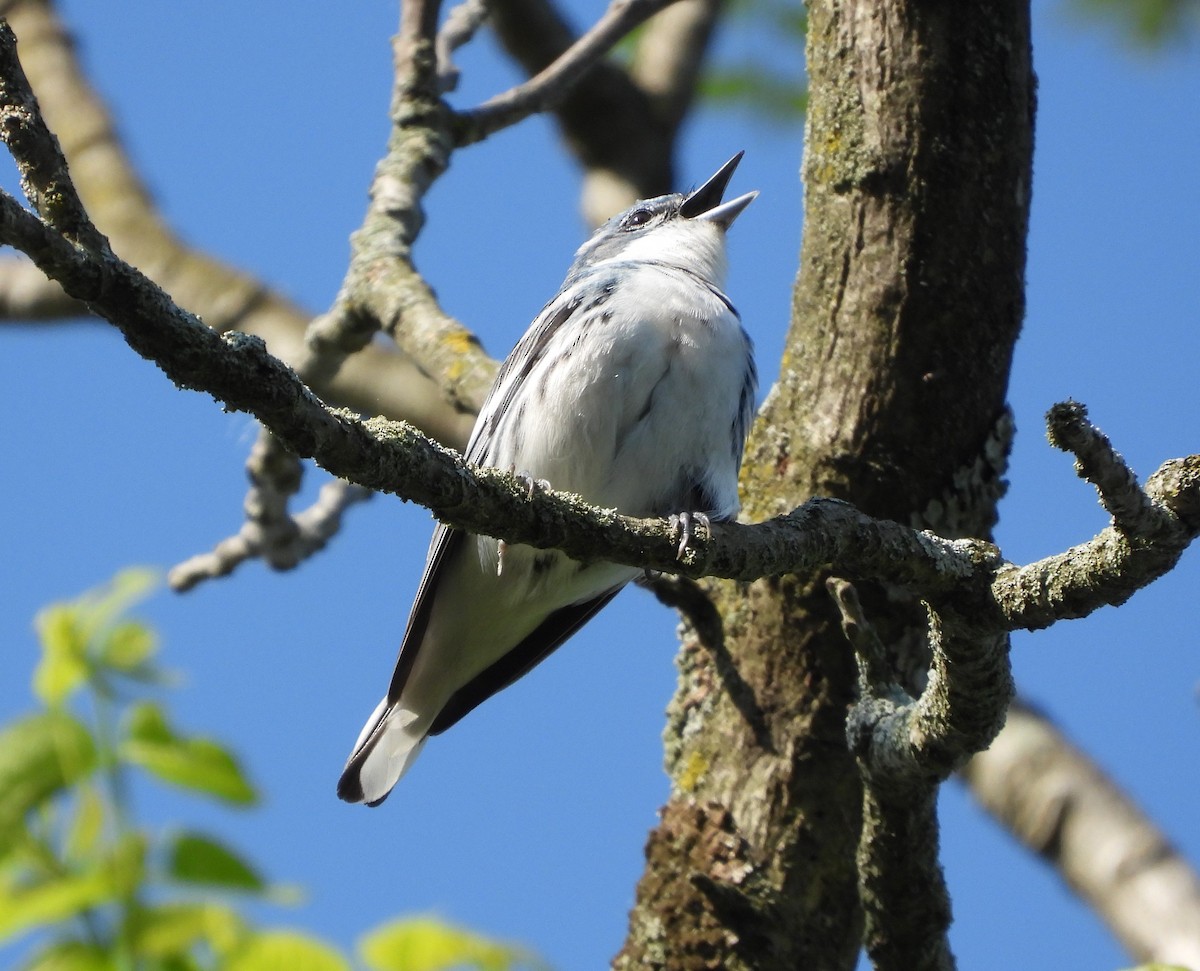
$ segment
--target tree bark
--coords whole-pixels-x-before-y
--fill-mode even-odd
[[[932,4],[906,0],[814,0],[809,6],[805,229],[789,339],[779,375],[751,436],[742,481],[746,517],[764,520],[816,494],[844,498],[871,514],[956,535],[986,536],[994,523],[1011,430],[1005,400],[1012,350],[1022,318],[1034,98],[1027,3],[1011,0],[991,5]],[[743,585],[707,581],[687,599],[678,691],[670,707],[666,759],[673,790],[647,846],[647,863],[617,968],[851,968],[863,930],[855,864],[863,801],[857,770],[845,744],[845,713],[854,693],[855,663],[818,576],[785,576]],[[865,588],[862,598],[887,644],[925,627],[925,615],[897,598]]]

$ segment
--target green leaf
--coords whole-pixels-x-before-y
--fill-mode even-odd
[[[803,79],[789,77],[755,65],[748,64],[740,66],[720,66],[708,72],[701,80],[700,96],[714,103],[743,108],[756,114],[762,119],[773,122],[788,121],[802,117],[807,108],[807,91]]]
[[[256,870],[237,853],[211,837],[193,832],[183,832],[175,836],[168,845],[167,873],[179,882],[257,893],[267,892],[268,885]]]
[[[150,595],[159,582],[159,572],[148,568],[129,568],[119,572],[109,583],[84,594],[76,603],[86,618],[85,630],[90,641],[130,608]]]
[[[517,946],[495,941],[473,932],[453,926],[432,917],[418,917],[398,920],[385,924],[366,935],[359,941],[359,953],[364,963],[374,971],[448,971],[455,968],[468,967],[488,971],[508,971],[521,965],[545,966],[528,951]]]
[[[1173,43],[1182,43],[1192,37],[1200,28],[1200,5],[1194,0],[1074,0],[1073,7],[1076,13],[1099,21],[1110,20],[1117,29],[1121,39],[1148,49],[1164,48]]]
[[[88,639],[80,618],[80,612],[74,605],[56,604],[40,612],[35,621],[42,653],[33,675],[33,689],[37,697],[49,707],[58,707],[85,681],[88,673],[86,654]]]
[[[64,711],[49,711],[27,716],[0,730],[0,856],[20,834],[26,814],[67,786],[87,776],[96,766],[96,748],[90,733],[81,723]]]
[[[292,931],[270,931],[254,935],[244,946],[231,955],[223,967],[223,971],[351,971],[351,965],[343,955],[328,944],[308,935]]]
[[[126,762],[141,767],[161,780],[180,787],[207,794],[233,804],[250,805],[257,801],[257,793],[244,774],[236,758],[228,749],[209,739],[180,736],[171,728],[160,708],[149,701],[131,707],[126,737],[119,745],[119,755]]]
[[[114,845],[110,847],[101,865],[107,874],[109,882],[118,896],[125,898],[134,894],[141,888],[146,876],[146,858],[148,839],[146,834],[138,832],[130,832],[122,835]]]
[[[116,965],[115,958],[106,949],[78,941],[59,941],[51,944],[39,952],[27,963],[22,967],[22,971],[115,971]]]
[[[135,953],[147,958],[162,959],[185,955],[198,945],[205,944],[218,956],[228,954],[246,935],[245,923],[235,910],[223,905],[211,903],[173,903],[152,907],[142,907],[137,910],[130,921],[129,930]]]
[[[108,872],[102,867],[90,872],[57,877],[29,887],[7,888],[0,894],[0,939],[9,938],[44,925],[65,921],[89,909],[112,901],[115,897],[114,888]]]
[[[97,850],[103,830],[105,810],[104,800],[93,785],[83,785],[77,789],[74,812],[68,828],[64,845],[64,857],[67,861],[78,863],[90,858]]]
[[[100,661],[112,669],[128,674],[139,674],[157,651],[158,644],[154,631],[145,624],[135,621],[124,621],[115,625],[104,638],[98,652]]]
[[[120,573],[107,585],[87,593],[72,602],[55,604],[40,612],[35,622],[43,654],[34,672],[33,687],[38,697],[51,708],[60,706],[92,675],[95,665],[138,677],[146,676],[146,663],[156,648],[153,632],[137,622],[116,623],[118,617],[137,601],[145,597],[157,583],[157,574],[146,569],[130,569]]]

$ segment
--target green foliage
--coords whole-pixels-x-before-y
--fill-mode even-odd
[[[1196,34],[1200,27],[1200,0],[1072,0],[1072,6],[1084,16],[1100,21],[1112,21],[1121,37],[1143,47],[1158,48]]]
[[[253,806],[258,795],[234,753],[218,741],[186,732],[172,724],[161,698],[147,697],[171,682],[157,662],[159,644],[152,630],[123,613],[150,592],[155,580],[147,571],[127,571],[103,589],[41,611],[36,621],[41,653],[31,681],[40,709],[0,728],[0,948],[11,954],[24,945],[22,971],[349,971],[356,965],[335,947],[301,931],[259,928],[241,911],[247,899],[291,902],[298,894],[269,883],[249,859],[213,835],[183,828],[163,834],[137,823],[128,794],[131,776],[136,774],[235,807]],[[363,937],[360,949],[365,966],[382,971],[448,971],[466,968],[494,971],[540,966],[525,951],[428,918],[391,922]]]
[[[726,11],[726,23],[723,28],[740,35],[739,47],[755,51],[753,55],[739,62],[729,62],[716,58],[711,59],[700,82],[699,92],[702,99],[713,106],[744,111],[770,124],[794,123],[803,116],[807,107],[807,86],[803,70],[807,17],[804,5],[790,0],[732,0]],[[784,54],[783,59],[764,56],[768,47],[775,48]]]
[[[449,971],[454,968],[471,967],[486,971],[503,971],[520,966],[544,967],[537,959],[519,947],[490,940],[470,931],[448,925],[434,918],[416,917],[398,920],[382,926],[360,939],[360,953],[365,964],[373,971]]]
[[[169,725],[164,712],[154,703],[146,701],[137,704],[130,709],[127,721],[127,732],[119,748],[120,757],[130,764],[139,766],[163,781],[237,805],[251,805],[258,799],[232,752],[210,739],[181,736]]]

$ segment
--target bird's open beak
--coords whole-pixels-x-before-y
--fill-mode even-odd
[[[757,191],[753,191],[722,204],[722,198],[730,180],[744,153],[739,152],[719,169],[709,180],[689,194],[680,206],[680,214],[686,218],[694,218],[716,223],[724,230],[728,229],[737,217],[757,196]]]

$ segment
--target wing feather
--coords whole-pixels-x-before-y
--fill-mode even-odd
[[[608,603],[623,588],[622,584],[590,600],[562,608],[552,613],[532,632],[512,649],[452,695],[430,727],[428,735],[436,735],[446,731],[472,710],[493,695],[521,678],[567,640]]]
[[[503,363],[483,405],[464,454],[466,461],[475,464],[485,462],[497,429],[505,419],[517,390],[544,353],[552,337],[580,306],[580,300],[564,294],[546,306]],[[394,703],[399,699],[422,645],[445,563],[470,534],[439,524],[435,529],[425,565],[399,651],[396,665],[387,695],[388,703]]]

